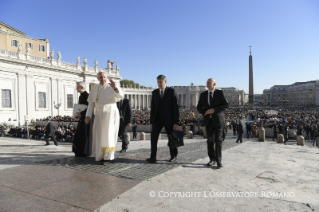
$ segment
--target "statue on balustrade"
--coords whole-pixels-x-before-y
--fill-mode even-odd
[[[22,45],[19,41],[18,46],[18,53],[21,53],[22,49]]]
[[[116,65],[116,71],[119,72],[120,70],[118,65]]]
[[[29,54],[30,52],[30,47],[28,43],[27,42],[26,50],[26,54]]]
[[[50,53],[50,58],[51,60],[54,59],[54,50],[51,50]]]
[[[107,69],[109,70],[113,70],[113,63],[114,65],[115,61],[108,60],[107,63]]]
[[[98,67],[98,61],[96,59],[94,63],[95,67]]]
[[[83,63],[85,67],[87,64],[87,58],[84,58]]]
[[[77,61],[76,65],[80,65],[80,57],[78,55],[77,60]]]
[[[60,61],[62,57],[62,56],[60,52],[61,51],[58,51],[57,56],[57,60],[59,60]]]

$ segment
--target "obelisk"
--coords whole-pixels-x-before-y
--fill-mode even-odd
[[[249,94],[248,109],[253,110],[254,108],[254,95],[253,78],[253,65],[251,51],[251,46],[249,46],[250,48],[249,65]]]

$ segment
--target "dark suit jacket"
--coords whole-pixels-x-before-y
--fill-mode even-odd
[[[54,135],[54,127],[51,122],[48,122],[47,126],[46,124],[46,134],[48,137],[49,134]]]
[[[210,106],[208,100],[208,95],[209,95],[208,91],[205,91],[200,94],[200,97],[197,105],[197,109],[203,116],[205,126],[207,126],[209,122],[210,118],[210,114],[205,116],[206,111],[209,109],[214,108],[215,112],[212,114],[212,118],[211,118],[213,126],[224,126],[225,124],[225,120],[224,113],[223,111],[229,108],[229,105],[227,99],[226,99],[222,90],[215,89],[213,96],[213,101]]]
[[[127,99],[123,99],[117,103],[117,104],[119,110],[120,116],[120,118],[124,120],[124,124],[132,123],[132,110],[130,101]]]
[[[161,99],[159,89],[157,89],[153,90],[152,95],[151,105],[150,124],[152,124],[160,119],[164,122],[163,124],[168,127],[173,127],[174,124],[178,124],[179,120],[179,113],[178,100],[176,92],[173,88],[167,87],[166,86],[164,93],[164,95]]]

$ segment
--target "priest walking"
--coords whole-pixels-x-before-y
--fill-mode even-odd
[[[85,157],[89,155],[90,155],[90,151],[89,132],[90,130],[89,125],[85,124],[85,114],[86,116],[87,109],[86,109],[81,112],[77,113],[76,114],[75,116],[79,119],[75,136],[74,137],[73,143],[72,150],[75,154],[75,157]],[[89,94],[85,89],[85,84],[82,80],[82,82],[77,82],[76,85],[76,89],[80,94],[78,103],[84,105],[88,105],[87,99],[88,99]]]
[[[93,133],[92,155],[96,161],[107,162],[113,162],[119,127],[119,113],[116,102],[117,102],[124,98],[124,92],[119,88],[117,88],[115,83],[112,79],[108,79],[106,72],[100,72],[96,75],[100,83],[94,86],[91,91],[89,95],[88,101],[89,103],[86,115],[85,122],[88,124],[90,121],[92,112],[94,109],[95,116],[92,133]]]

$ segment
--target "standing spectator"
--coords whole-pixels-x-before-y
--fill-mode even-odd
[[[276,121],[273,125],[273,141],[277,140],[277,126]]]
[[[287,124],[283,126],[283,130],[284,142],[285,146],[287,141],[288,141],[289,137],[289,128],[288,124]]]
[[[313,147],[315,144],[315,142],[317,146],[318,139],[317,141],[318,135],[318,130],[316,126],[314,126],[313,131]]]
[[[46,131],[45,137],[46,145],[50,145],[48,138],[51,137],[54,142],[55,145],[58,146],[58,144],[55,137],[54,127],[50,121],[50,119],[48,118],[46,118],[47,126],[46,124],[45,130],[46,128],[45,133]]]
[[[241,120],[240,120],[238,125],[237,126],[237,138],[236,142],[237,144],[239,140],[241,144],[242,142],[242,137],[244,132],[244,128]]]
[[[137,135],[137,125],[138,124],[134,123],[132,128],[133,132],[133,139],[136,139]]]
[[[253,137],[252,136],[251,134],[252,128],[249,122],[246,122],[247,138]]]

